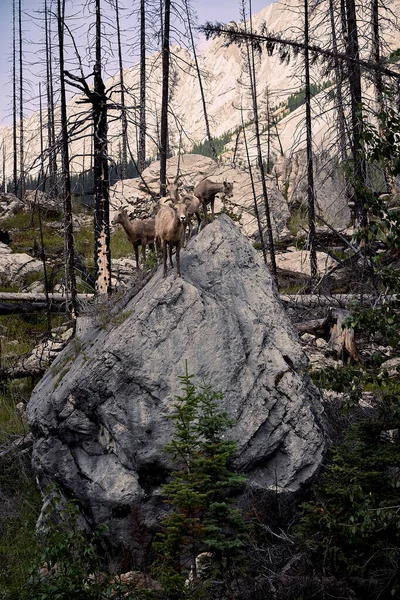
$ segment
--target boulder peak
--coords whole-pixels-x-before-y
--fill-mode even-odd
[[[324,434],[321,426],[322,408],[318,392],[304,374],[306,360],[274,287],[272,278],[261,257],[228,216],[222,215],[191,240],[181,256],[182,278],[177,278],[174,270],[163,280],[161,269],[130,299],[106,329],[94,326],[82,330],[81,338],[70,343],[35,389],[28,406],[28,417],[35,436],[34,461],[42,486],[55,479],[67,493],[81,499],[92,524],[107,522],[113,539],[124,545],[131,545],[129,521],[133,513],[141,515],[141,526],[153,529],[163,508],[161,487],[171,469],[170,459],[163,449],[171,438],[173,425],[168,417],[173,409],[174,397],[181,393],[179,377],[184,374],[186,360],[198,383],[206,383],[224,395],[220,405],[237,421],[228,434],[240,445],[232,466],[248,475],[249,485],[255,488],[295,491],[314,474],[320,464],[325,447]]]

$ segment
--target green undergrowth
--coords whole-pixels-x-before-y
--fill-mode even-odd
[[[19,600],[21,596],[21,591],[27,580],[27,570],[37,552],[37,545],[35,533],[35,527],[41,506],[41,499],[31,467],[29,454],[21,454],[12,453],[0,461],[0,485],[2,501],[1,506],[0,535],[0,600]]]
[[[314,565],[321,571],[340,577],[357,578],[355,587],[359,587],[359,597],[370,598],[383,598],[396,597],[399,591],[400,539],[400,508],[399,504],[400,482],[398,475],[398,466],[400,462],[400,445],[382,433],[382,423],[374,420],[367,420],[347,428],[343,445],[331,450],[331,459],[319,483],[314,487],[310,501],[301,505],[302,515],[297,528],[297,533],[301,542],[310,554]]]
[[[36,212],[32,213],[21,212],[1,221],[1,229],[9,231],[12,240],[10,246],[14,252],[31,252],[34,248],[39,254],[41,245],[41,239],[39,218]],[[47,217],[43,215],[41,219],[42,223],[43,242],[46,252],[57,253],[63,250],[63,228],[62,217],[55,216]]]
[[[134,252],[132,243],[129,241],[125,232],[122,228],[119,228],[112,233],[111,234],[110,239],[110,243],[111,255],[112,259],[117,259],[126,257],[130,257],[134,258]],[[141,247],[140,249],[139,249],[141,254]]]

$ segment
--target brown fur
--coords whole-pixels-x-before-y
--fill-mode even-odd
[[[200,202],[202,203],[205,221],[206,224],[208,222],[207,209],[207,205],[210,204],[211,206],[212,217],[214,220],[214,206],[216,193],[222,193],[228,197],[231,197],[233,192],[233,184],[226,181],[219,183],[213,182],[208,179],[204,179],[195,186],[194,191],[194,195],[199,198]]]
[[[153,246],[154,249],[155,229],[155,218],[143,219],[137,219],[130,221],[126,208],[120,208],[113,219],[112,224],[121,224],[124,229],[129,240],[132,243],[134,250],[136,262],[136,266],[139,270],[139,244],[142,248],[143,263],[145,261],[146,255],[145,256],[146,245]]]
[[[170,202],[162,204],[155,218],[155,233],[156,239],[160,245],[163,253],[163,261],[164,269],[163,276],[167,277],[167,247],[169,251],[170,264],[173,268],[172,253],[172,247],[176,246],[176,257],[177,275],[181,277],[180,262],[180,252],[183,233],[187,216],[187,209],[186,204],[180,201],[176,202],[173,198],[170,198]]]

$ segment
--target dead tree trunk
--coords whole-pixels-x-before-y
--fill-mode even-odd
[[[20,159],[20,177],[19,196],[22,201],[25,196],[25,185],[24,162],[24,125],[23,120],[24,116],[23,109],[23,50],[22,27],[22,1],[19,0],[18,10],[19,30],[19,99],[20,139],[19,157]]]
[[[144,169],[146,157],[146,23],[145,0],[141,0],[140,7],[140,97],[139,120],[139,131],[138,154],[138,169],[141,174]]]
[[[338,44],[337,39],[333,0],[329,0],[329,9],[331,29],[332,47],[334,54],[334,65],[336,85],[336,97],[339,133],[339,145],[342,164],[345,164],[347,160],[345,115],[344,110],[342,87],[343,74],[341,64],[337,57],[338,49]]]
[[[56,173],[57,169],[56,162],[55,135],[54,103],[53,78],[53,74],[52,59],[53,61],[51,38],[51,14],[48,8],[47,0],[45,0],[44,10],[45,12],[45,43],[46,57],[47,97],[47,122],[49,169],[48,168],[49,179],[48,190],[50,195],[54,197],[57,195]]]
[[[366,226],[366,212],[364,202],[363,194],[360,188],[365,180],[365,164],[361,154],[362,146],[361,139],[363,130],[362,115],[362,104],[361,71],[359,58],[358,30],[356,14],[355,0],[345,0],[347,29],[347,44],[346,53],[349,59],[347,63],[348,77],[350,90],[351,102],[352,142],[352,150],[354,174],[354,202],[355,218],[358,225],[362,227]]]
[[[254,119],[254,123],[257,152],[257,159],[261,180],[267,224],[267,228],[268,248],[271,265],[271,269],[274,280],[277,284],[277,273],[273,235],[268,194],[266,184],[265,170],[262,156],[261,141],[259,127],[259,122],[258,107],[254,49],[253,42],[246,41],[246,46],[250,85]],[[249,17],[250,29],[250,35],[252,35],[252,24],[251,1],[250,3],[250,13]]]
[[[304,0],[304,30],[305,48],[304,52],[305,72],[305,96],[306,118],[306,130],[307,162],[307,187],[308,209],[308,224],[309,228],[308,235],[308,248],[310,252],[310,261],[311,277],[313,281],[316,281],[317,275],[317,263],[315,241],[315,192],[313,166],[312,139],[311,116],[310,68],[309,53],[308,47],[309,39],[308,0]]]
[[[101,294],[107,294],[111,292],[111,266],[109,212],[109,171],[107,155],[107,139],[108,133],[107,110],[107,99],[101,72],[101,19],[100,0],[96,0],[96,58],[94,70],[93,116],[94,128],[94,166],[95,208],[95,254],[96,276],[96,291]]]
[[[68,126],[66,103],[66,95],[64,73],[64,30],[65,8],[65,0],[58,0],[58,18],[59,57],[60,75],[61,124],[62,144],[61,160],[63,180],[64,204],[64,241],[66,272],[67,276],[66,287],[71,296],[71,318],[75,321],[77,314],[75,262],[72,210],[71,187],[69,163]]]
[[[18,160],[17,137],[17,89],[16,82],[17,78],[16,67],[16,0],[13,0],[13,76],[12,74],[13,80],[13,191],[16,196],[18,193]]]
[[[264,261],[265,264],[267,264],[267,257],[265,245],[262,228],[260,216],[257,203],[257,197],[254,180],[253,171],[251,163],[249,154],[244,120],[243,115],[243,111],[241,111],[242,129],[243,133],[244,147],[245,147],[247,160],[251,183],[254,202],[254,209],[256,217],[260,242]]]
[[[169,86],[170,43],[170,11],[171,5],[170,0],[165,0],[164,23],[164,28],[162,52],[162,91],[161,114],[160,150],[160,196],[166,196],[166,165],[168,150],[168,108]]]
[[[213,140],[211,134],[204,91],[201,73],[198,61],[195,43],[193,33],[191,22],[191,17],[188,2],[189,1],[185,0],[185,6],[188,26],[192,49],[199,85],[203,109],[207,139],[208,139],[212,155],[215,161],[219,160],[218,159]]]
[[[125,92],[123,68],[120,25],[119,8],[118,0],[115,0],[116,24],[117,33],[118,51],[120,82],[121,120],[122,129],[121,133],[122,135],[121,158],[121,179],[127,179],[127,143],[128,127],[126,110],[125,99]]]

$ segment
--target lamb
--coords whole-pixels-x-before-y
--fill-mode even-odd
[[[163,276],[167,277],[167,245],[169,249],[170,266],[173,267],[172,254],[172,247],[176,245],[176,261],[177,275],[181,277],[180,262],[180,251],[182,242],[182,238],[187,217],[187,207],[185,203],[180,200],[176,201],[174,198],[170,198],[168,204],[161,204],[155,218],[155,237],[161,246],[163,254],[163,265],[164,267]]]
[[[139,244],[142,248],[143,263],[145,261],[146,255],[146,245],[148,245],[154,249],[155,231],[155,218],[142,219],[136,219],[131,222],[126,208],[120,208],[116,214],[112,222],[112,225],[121,224],[125,231],[128,238],[132,244],[135,252],[136,266],[139,270]]]
[[[231,197],[233,194],[233,184],[226,181],[219,183],[213,182],[208,179],[203,179],[194,187],[194,195],[198,197],[203,207],[205,221],[206,225],[208,221],[207,212],[207,204],[211,204],[212,219],[214,219],[214,203],[216,194],[223,192],[227,197]]]

